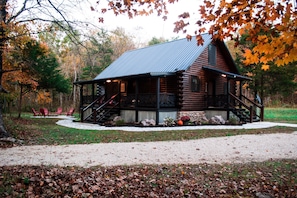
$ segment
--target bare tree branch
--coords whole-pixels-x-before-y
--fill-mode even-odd
[[[21,8],[16,14],[12,16],[8,19],[7,18],[6,24],[7,24],[14,20],[19,16],[25,11],[30,9],[31,8],[26,8],[26,7],[28,0],[24,0],[23,6]]]

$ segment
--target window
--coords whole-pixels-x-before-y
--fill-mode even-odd
[[[126,91],[126,83],[125,82],[121,82],[120,87],[120,89],[121,93],[125,93]]]
[[[209,65],[211,65],[215,66],[216,64],[216,46],[215,46],[211,44],[208,46],[208,61]]]
[[[225,81],[223,85],[224,89],[223,87],[224,91],[225,96],[227,93],[227,83]]]
[[[198,77],[196,76],[191,76],[191,91],[194,92],[199,92],[200,90],[200,81]]]

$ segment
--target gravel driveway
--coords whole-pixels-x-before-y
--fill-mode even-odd
[[[0,153],[0,166],[25,165],[48,165],[71,166],[76,166],[87,167],[100,165],[105,166],[142,164],[183,164],[212,163],[242,163],[254,161],[263,161],[273,159],[297,159],[297,131],[291,134],[245,135],[226,137],[209,138],[196,140],[184,141],[153,142],[143,143],[138,142],[130,143],[113,143],[97,144],[77,145],[55,146],[24,146],[2,149]]]

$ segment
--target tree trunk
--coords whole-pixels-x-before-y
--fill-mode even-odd
[[[5,91],[2,86],[3,67],[3,58],[5,45],[7,38],[5,27],[6,25],[6,18],[7,14],[6,10],[7,2],[9,0],[0,0],[0,92],[5,92]],[[11,135],[5,128],[3,118],[3,101],[0,101],[0,136],[1,138],[6,137],[10,137]]]
[[[63,107],[63,94],[61,93],[59,93],[59,100],[60,98],[59,105],[61,107]]]
[[[22,117],[21,116],[22,102],[23,89],[23,85],[21,83],[20,86],[20,94],[19,98],[18,111],[18,118]]]
[[[0,138],[6,138],[11,136],[11,135],[5,128],[3,118],[2,111],[3,105],[4,104],[0,103]]]

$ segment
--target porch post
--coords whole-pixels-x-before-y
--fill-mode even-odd
[[[230,108],[229,110],[230,96],[229,94],[230,90],[230,80],[231,79],[227,78],[227,120],[229,120],[230,116]]]
[[[118,94],[119,107],[121,107],[121,103],[122,99],[121,101],[122,96],[121,89],[122,80],[119,81],[118,91],[119,95]]]
[[[83,96],[83,83],[80,87],[80,119],[82,123],[84,118],[83,113],[83,103],[84,105]]]
[[[240,91],[239,99],[242,100],[242,94],[243,96],[242,92],[242,88],[243,84],[242,86],[242,81],[240,81],[240,89],[239,87]],[[242,108],[242,104],[240,102],[240,110]]]
[[[160,103],[159,104],[160,96],[160,77],[157,78],[156,87],[157,85],[156,90],[156,104],[157,102],[156,106],[157,110],[156,111],[156,125],[160,124],[159,123],[159,117]]]
[[[139,117],[138,114],[138,100],[139,90],[139,86],[138,79],[136,79],[135,92],[135,101],[136,99],[135,104],[135,121],[138,122],[139,121],[138,118]]]
[[[96,100],[95,99],[95,85],[93,81],[92,83],[92,101]]]

